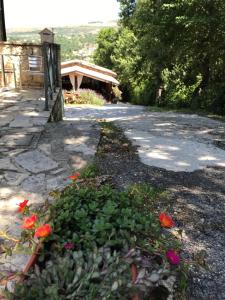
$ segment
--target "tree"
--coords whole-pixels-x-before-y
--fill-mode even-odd
[[[166,73],[176,73],[180,84],[186,87],[186,101],[192,99],[189,103],[195,102],[199,107],[209,108],[214,109],[220,101],[220,108],[225,110],[224,106],[225,100],[220,97],[225,89],[224,81],[225,73],[225,3],[223,0],[208,1],[202,0],[168,0],[164,1],[146,0],[139,0],[136,4],[135,9],[130,16],[130,21],[127,23],[133,31],[138,40],[140,47],[140,53],[143,63],[149,66],[150,73],[154,74],[159,86],[164,85],[165,89],[170,89],[170,97],[171,95],[171,82],[165,82],[165,78],[170,78],[162,75]],[[174,80],[173,85],[177,93],[176,84]],[[189,91],[192,90],[192,96]],[[194,85],[195,89],[191,89]]]
[[[117,0],[120,4],[120,15],[123,25],[130,25],[131,16],[132,16],[135,10],[136,4],[136,0]]]
[[[93,58],[95,63],[107,68],[111,69],[115,69],[112,61],[112,57],[111,57],[114,50],[115,44],[118,37],[118,30],[114,28],[103,28],[99,33],[98,37],[97,38],[97,49],[94,54]]]

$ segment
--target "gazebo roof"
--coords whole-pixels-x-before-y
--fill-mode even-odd
[[[108,83],[111,83],[115,85],[119,85],[119,82],[113,77],[109,75],[103,74],[103,73],[88,69],[83,67],[77,66],[71,66],[73,67],[69,67],[61,68],[61,74],[62,76],[71,75],[80,75],[95,79],[101,81]]]
[[[64,76],[72,74],[77,75],[81,75],[95,79],[101,81],[114,84],[115,85],[119,85],[118,79],[114,78],[118,75],[117,74],[111,70],[85,61],[79,60],[73,60],[69,61],[63,62],[61,64],[61,75]]]

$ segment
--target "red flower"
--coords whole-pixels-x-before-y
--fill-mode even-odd
[[[17,205],[19,206],[18,211],[19,213],[23,213],[27,206],[28,200],[25,200]]]
[[[167,258],[172,265],[178,265],[180,262],[180,258],[178,254],[174,251],[172,250],[168,250],[166,253]]]
[[[39,238],[42,237],[46,237],[50,235],[52,231],[52,229],[50,225],[49,224],[45,224],[43,225],[42,225],[35,230],[35,234],[34,236]]]
[[[70,176],[69,175],[69,179],[74,180],[72,181],[76,181],[80,175],[80,174],[81,173],[77,172],[75,173]]]
[[[32,215],[32,216],[25,218],[24,217],[24,221],[22,227],[22,228],[27,229],[33,229],[36,221],[37,221],[37,217],[36,215]]]
[[[167,214],[163,212],[163,213],[160,214],[159,219],[162,227],[170,228],[174,226],[174,223],[171,217]]]

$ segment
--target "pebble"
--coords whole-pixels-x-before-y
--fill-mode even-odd
[[[160,277],[157,273],[152,273],[150,277],[149,278],[150,281],[154,283],[158,281],[159,281]]]

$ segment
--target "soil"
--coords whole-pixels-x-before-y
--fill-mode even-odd
[[[183,250],[183,258],[188,262],[189,268],[189,275],[188,294],[187,299],[206,300],[221,300],[225,299],[225,240],[224,236],[225,232],[225,187],[224,183],[225,177],[225,168],[219,167],[212,167],[192,172],[175,172],[148,166],[140,162],[136,147],[132,146],[120,129],[109,123],[110,130],[102,130],[101,138],[99,143],[98,150],[95,160],[100,170],[101,175],[110,175],[113,185],[120,190],[134,183],[146,183],[159,188],[162,188],[168,191],[168,197],[157,203],[156,211],[168,211],[172,216],[177,226],[182,230]]]

